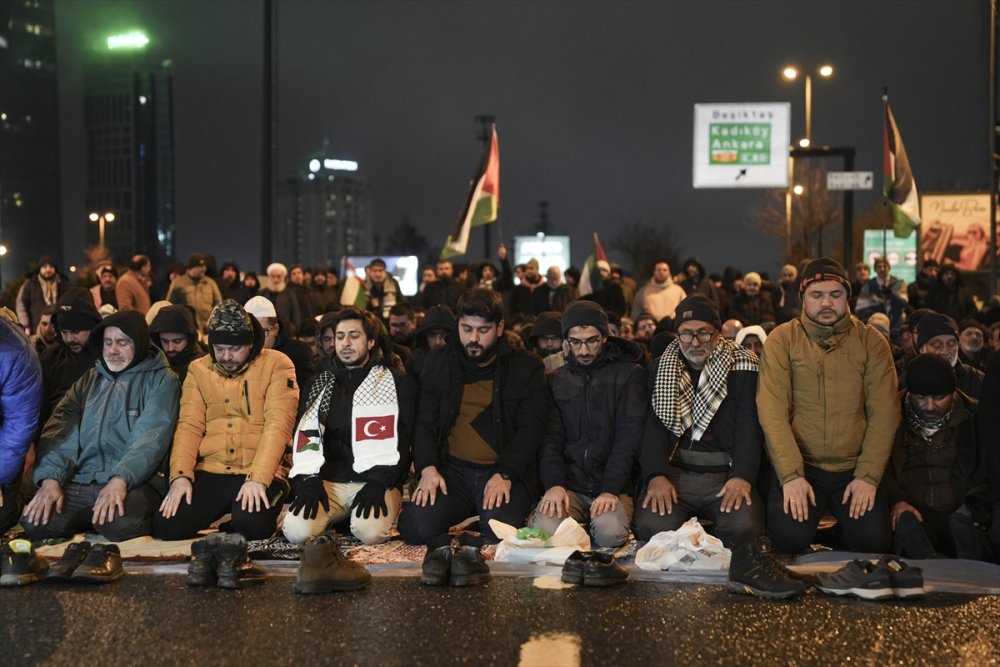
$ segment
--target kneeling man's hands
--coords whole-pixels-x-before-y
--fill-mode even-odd
[[[721,507],[720,508],[723,513],[730,513],[732,510],[740,510],[744,501],[748,506],[752,504],[751,495],[751,483],[739,477],[734,477],[727,480],[716,497],[722,497]]]
[[[54,505],[56,513],[62,513],[64,498],[62,490],[58,482],[52,479],[45,479],[26,507],[23,516],[31,523],[35,525],[47,525]]]
[[[570,508],[569,497],[564,487],[560,486],[554,486],[547,490],[542,499],[540,505],[540,511],[545,515],[551,518],[564,518],[568,513]]]
[[[849,515],[853,519],[861,518],[866,512],[872,510],[874,506],[877,488],[875,485],[861,479],[855,478],[846,488],[841,504],[846,504],[850,501]]]
[[[483,509],[488,510],[500,508],[504,504],[510,502],[510,492],[512,484],[510,480],[504,480],[500,473],[494,473],[487,482],[484,489],[484,500]]]
[[[677,494],[676,489],[667,477],[662,475],[658,475],[650,479],[645,497],[642,504],[643,509],[649,507],[654,513],[658,513],[661,516],[672,513],[673,506],[677,501]]]
[[[104,487],[98,495],[94,505],[91,523],[95,525],[102,525],[113,522],[116,517],[116,510],[119,517],[124,517],[124,502],[127,492],[127,485],[124,479],[114,476]]]

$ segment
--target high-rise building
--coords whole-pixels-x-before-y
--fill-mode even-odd
[[[279,183],[277,190],[277,215],[272,237],[274,260],[311,266],[317,263],[332,264],[343,254],[370,254],[373,250],[372,214],[366,178],[359,172],[358,164],[354,161],[335,159],[319,154],[305,158],[298,174]]]
[[[170,61],[154,62],[147,49],[149,39],[140,32],[108,37],[107,48],[95,53],[85,68],[84,99],[84,120],[87,137],[87,180],[86,203],[90,213],[113,213],[114,221],[105,225],[105,243],[115,261],[125,262],[135,253],[148,254],[156,266],[161,266],[174,255],[175,240],[172,78]],[[99,245],[99,224],[87,223],[87,241],[89,245]]]
[[[8,249],[0,259],[0,276],[6,281],[22,273],[42,255],[50,255],[59,263],[62,247],[60,197],[59,133],[54,0],[6,0],[0,3],[0,243]]]

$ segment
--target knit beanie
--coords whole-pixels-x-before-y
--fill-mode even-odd
[[[674,320],[675,329],[685,322],[690,321],[702,321],[713,325],[717,330],[721,330],[722,325],[717,304],[699,291],[687,297],[678,304],[676,308]]]
[[[227,299],[213,309],[207,324],[209,343],[213,345],[247,345],[253,343],[253,329],[249,316],[241,305],[232,299]]]
[[[953,370],[949,363],[943,358],[937,355],[928,353],[916,356],[908,365],[906,371],[906,387],[910,394],[922,396],[939,396],[951,394],[956,390],[956,382]]]
[[[595,302],[587,300],[573,301],[562,314],[561,323],[562,337],[565,338],[571,328],[579,326],[591,326],[596,328],[605,336],[610,335],[607,315],[603,308]]]
[[[851,284],[846,271],[840,264],[831,258],[822,257],[813,260],[807,264],[802,273],[799,290],[801,296],[809,285],[816,282],[833,281],[840,282],[846,289],[849,296],[851,292]]]
[[[89,290],[82,288],[75,287],[66,291],[57,301],[56,309],[52,316],[52,322],[58,331],[89,331],[101,322],[101,317],[96,308],[93,297]]]
[[[555,336],[563,339],[563,334],[561,322],[561,314],[557,311],[544,311],[538,315],[530,329],[529,339],[539,338],[545,336]]]
[[[953,318],[936,312],[929,312],[921,318],[916,328],[917,338],[917,348],[918,350],[926,343],[933,338],[940,335],[951,335],[958,339],[959,335],[958,327]]]

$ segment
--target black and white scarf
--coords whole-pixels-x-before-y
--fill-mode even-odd
[[[674,339],[667,348],[661,358],[657,368],[651,407],[667,429],[678,438],[690,428],[692,441],[700,440],[727,394],[729,373],[735,371],[746,371],[759,372],[759,361],[753,352],[726,339],[720,339],[713,352],[708,357],[699,377],[698,388],[694,387],[680,348],[679,340]]]

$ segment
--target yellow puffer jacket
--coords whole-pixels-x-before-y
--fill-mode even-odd
[[[229,375],[208,355],[194,361],[190,365],[182,392],[179,418],[170,459],[170,481],[182,476],[193,480],[195,469],[214,473],[244,475],[247,480],[270,485],[286,446],[290,442],[294,428],[299,395],[293,363],[284,354],[264,348],[243,371],[235,375]]]

